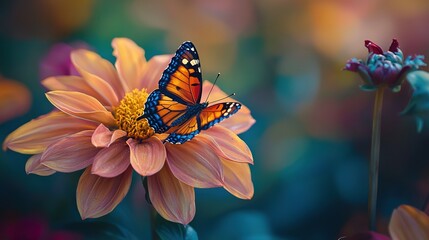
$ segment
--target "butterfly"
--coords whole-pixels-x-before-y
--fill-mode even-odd
[[[165,141],[176,144],[182,144],[194,138],[200,131],[208,129],[223,120],[233,115],[241,108],[241,104],[236,102],[226,102],[209,105],[208,101],[201,102],[202,88],[202,78],[201,67],[199,57],[196,49],[192,42],[187,41],[180,46],[171,60],[168,66],[164,71],[158,84],[158,88],[151,93],[146,101],[143,114],[138,119],[146,118],[149,124],[156,133],[167,133],[169,134]]]

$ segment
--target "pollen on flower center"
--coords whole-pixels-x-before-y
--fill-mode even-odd
[[[127,132],[127,136],[133,138],[142,140],[148,138],[154,134],[154,130],[149,125],[147,119],[137,120],[138,117],[142,115],[144,109],[144,105],[149,95],[146,91],[146,89],[139,90],[135,89],[132,91],[127,93],[121,101],[119,106],[115,110],[115,119],[118,126],[123,131]]]

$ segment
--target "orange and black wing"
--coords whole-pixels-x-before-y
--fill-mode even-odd
[[[170,133],[166,140],[171,143],[181,144],[190,140],[198,134],[201,130],[205,130],[220,122],[236,113],[241,107],[241,103],[231,102],[224,103],[219,103],[202,109],[199,113],[192,117],[182,124],[176,127],[169,129],[168,133]]]
[[[159,89],[163,95],[164,94],[178,102],[187,105],[194,105],[200,103],[202,90],[202,78],[201,67],[199,57],[195,47],[192,42],[188,42],[183,43],[176,52],[169,65],[164,71],[159,83]]]

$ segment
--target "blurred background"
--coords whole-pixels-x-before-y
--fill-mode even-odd
[[[91,49],[113,62],[111,40],[115,37],[128,37],[144,48],[148,59],[155,55],[173,53],[184,40],[191,40],[197,46],[201,60],[204,79],[214,80],[217,73],[221,73],[218,85],[227,93],[236,92],[236,98],[250,108],[256,123],[249,131],[241,135],[253,152],[255,165],[251,167],[255,191],[254,199],[248,201],[237,199],[222,189],[199,189],[196,196],[197,215],[191,224],[201,239],[333,239],[368,229],[367,216],[368,163],[370,147],[373,93],[359,91],[361,81],[357,75],[342,70],[347,60],[352,57],[365,58],[368,53],[363,40],[370,39],[387,50],[393,38],[397,38],[405,55],[421,54],[429,56],[429,33],[427,29],[429,2],[425,0],[313,0],[217,0],[184,0],[180,1],[152,0],[99,1],[95,0],[2,0],[0,6],[0,141],[20,125],[52,110],[52,105],[46,100],[40,80],[52,72],[41,64],[56,57],[49,54],[53,47],[68,48],[80,46]],[[80,172],[72,174],[57,173],[48,177],[26,174],[24,168],[28,156],[9,151],[0,151],[0,237],[9,231],[34,229],[48,236],[65,236],[70,233],[68,226],[81,222],[75,202],[75,192]],[[378,230],[387,234],[387,226],[392,210],[402,204],[409,204],[421,209],[429,193],[428,128],[424,128],[422,133],[417,133],[414,119],[399,114],[406,105],[412,91],[406,85],[400,93],[389,93],[385,96],[382,120],[381,153],[378,212]],[[124,230],[142,240],[150,237],[148,206],[144,199],[144,188],[136,175],[132,187],[124,201],[110,214],[97,220]]]

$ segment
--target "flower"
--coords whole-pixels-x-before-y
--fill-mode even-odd
[[[349,237],[344,237],[339,239],[345,239],[349,240],[356,239],[381,240],[386,240],[390,239],[395,240],[423,239],[429,239],[429,216],[425,213],[411,206],[407,205],[402,205],[393,211],[388,228],[390,237],[378,233],[372,232],[367,232],[359,233]]]
[[[9,120],[24,114],[29,110],[31,103],[31,94],[26,86],[17,81],[11,80],[5,78],[0,75],[0,123],[3,123]]]
[[[249,165],[253,163],[253,157],[246,143],[236,135],[248,129],[254,122],[249,109],[244,106],[237,114],[208,130],[204,131],[189,142],[179,145],[163,143],[166,134],[155,134],[145,119],[136,121],[143,111],[144,104],[150,92],[156,88],[163,70],[171,59],[171,55],[156,56],[147,61],[144,56],[144,51],[128,38],[117,38],[112,41],[113,54],[116,58],[115,67],[109,62],[93,52],[81,49],[71,52],[71,60],[80,76],[60,76],[47,78],[41,82],[49,90],[45,96],[58,109],[25,124],[10,134],[4,142],[3,147],[25,154],[32,154],[26,165],[26,172],[44,176],[59,172],[72,172],[85,169],[79,180],[76,197],[79,213],[83,219],[100,217],[112,211],[127,193],[130,187],[133,170],[142,176],[147,177],[148,191],[151,203],[160,215],[168,220],[188,225],[195,215],[195,187],[200,188],[223,187],[237,198],[250,199],[254,192]],[[211,96],[227,96],[216,85]],[[203,84],[203,99],[212,85],[206,80]]]
[[[411,206],[407,205],[402,205],[393,211],[392,216],[390,220],[389,227],[389,231],[390,235],[393,240],[421,239],[429,239],[429,216],[423,212]]]
[[[77,71],[71,61],[70,55],[73,50],[82,49],[89,49],[89,47],[86,43],[80,42],[76,42],[71,44],[62,43],[58,43],[52,46],[44,57],[42,58],[39,69],[41,78],[42,79],[53,76],[66,75],[80,75]]]
[[[365,84],[360,87],[364,90],[373,90],[380,86],[388,86],[395,92],[399,91],[400,87],[406,76],[410,72],[418,69],[422,66],[426,66],[427,65],[423,62],[424,56],[419,55],[414,57],[409,56],[404,60],[403,54],[399,47],[399,42],[394,38],[388,52],[383,52],[383,50],[376,44],[368,40],[365,41],[365,45],[369,52],[366,63],[359,59],[353,58],[347,61],[345,69],[354,72],[358,72]]]

